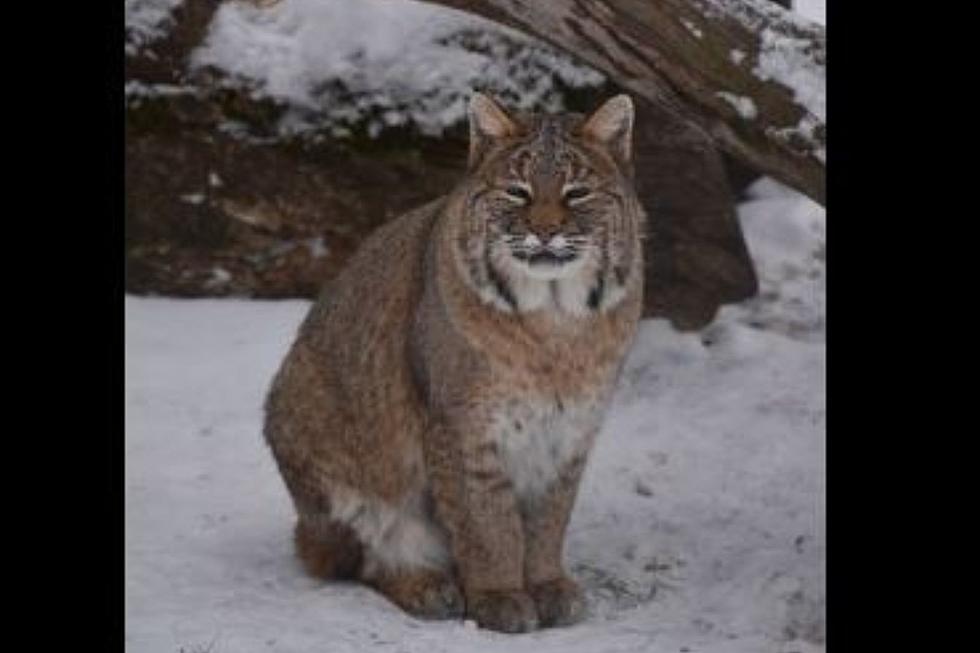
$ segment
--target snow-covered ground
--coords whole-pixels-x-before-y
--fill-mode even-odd
[[[588,468],[567,538],[566,565],[585,586],[590,607],[587,619],[576,626],[517,636],[490,633],[460,622],[422,622],[409,617],[370,590],[353,584],[325,584],[304,576],[291,551],[292,507],[260,434],[262,396],[309,303],[299,301],[187,300],[126,297],[126,641],[131,653],[350,652],[368,650],[416,652],[743,653],[823,652],[825,546],[824,469],[825,390],[824,299],[824,210],[768,179],[756,184],[739,213],[763,282],[761,297],[745,305],[726,307],[713,325],[700,334],[680,334],[660,320],[643,322],[613,407]]]

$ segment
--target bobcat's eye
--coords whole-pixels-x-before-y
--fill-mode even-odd
[[[527,186],[514,184],[505,188],[505,192],[509,198],[520,201],[521,203],[526,204],[530,202],[532,198],[531,192]]]
[[[570,186],[564,191],[563,196],[566,202],[573,203],[577,201],[585,199],[591,195],[590,189],[584,186]]]

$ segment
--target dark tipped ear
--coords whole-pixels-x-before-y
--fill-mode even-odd
[[[470,130],[469,167],[475,167],[493,140],[511,136],[517,133],[518,127],[511,117],[494,101],[489,97],[476,91],[470,99],[468,111]]]
[[[634,117],[634,109],[632,99],[624,93],[611,98],[607,101],[587,119],[582,128],[582,133],[586,136],[603,144],[626,163],[630,162],[632,153],[632,132]]]

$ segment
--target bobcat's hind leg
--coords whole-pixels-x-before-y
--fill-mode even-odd
[[[449,570],[419,568],[398,570],[375,569],[371,575],[363,578],[365,582],[408,613],[423,619],[462,619],[465,609],[463,597],[455,578]]]
[[[355,579],[359,575],[363,560],[363,548],[353,530],[340,523],[323,519],[312,519],[300,517],[297,522],[294,533],[294,542],[297,555],[310,575],[324,579]]]
[[[425,619],[449,619],[462,618],[465,606],[462,594],[455,576],[443,534],[438,526],[426,515],[420,512],[393,509],[389,506],[375,505],[357,521],[366,542],[365,560],[361,573],[361,580],[378,591],[404,610],[414,616]]]
[[[432,520],[421,493],[410,495],[397,505],[347,489],[332,488],[331,515],[349,527],[363,547],[363,556],[358,575],[359,580],[374,588],[404,610],[417,617],[429,619],[446,619],[463,617],[464,603],[454,575],[445,535],[440,526]]]

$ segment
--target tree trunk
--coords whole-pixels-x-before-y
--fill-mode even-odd
[[[693,123],[727,153],[809,196],[821,204],[825,204],[825,28],[798,17],[766,0],[479,0],[425,0],[483,16],[541,38],[589,63],[626,89]]]

